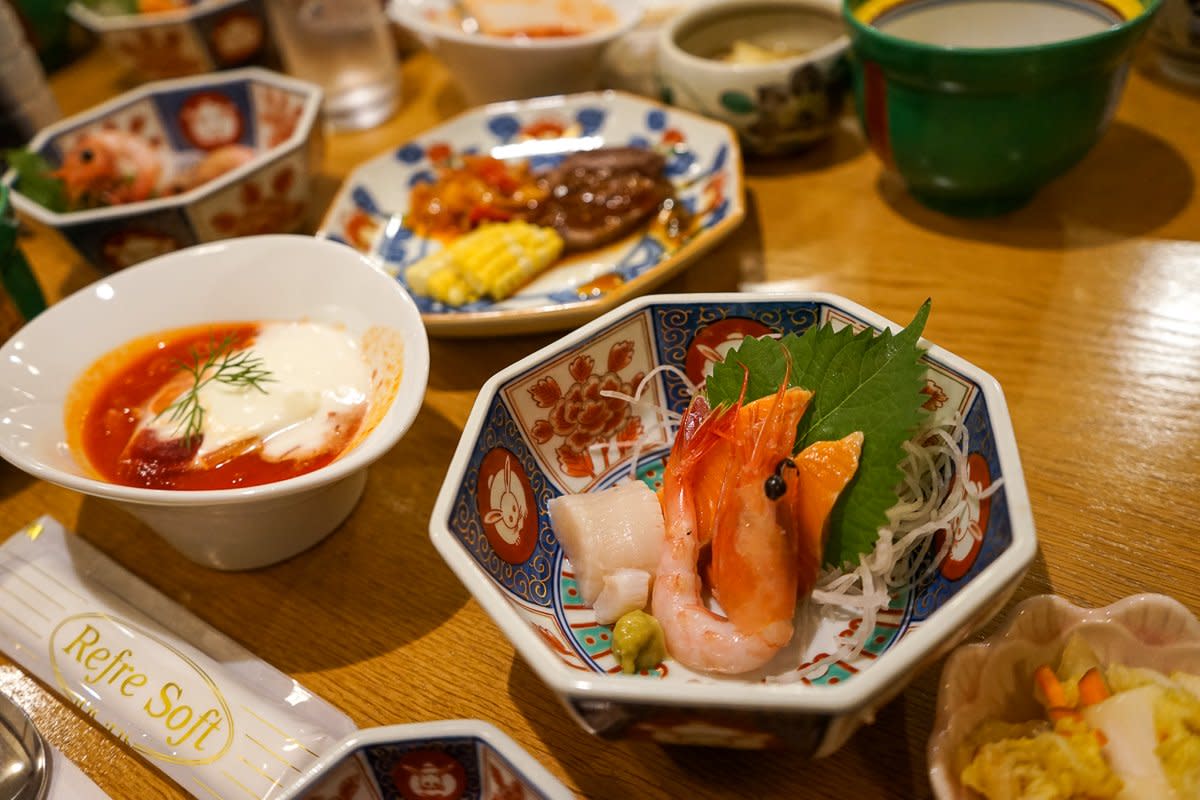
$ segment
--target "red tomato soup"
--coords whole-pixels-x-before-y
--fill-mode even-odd
[[[77,380],[66,405],[70,449],[106,481],[135,487],[177,490],[209,490],[248,487],[287,479],[326,466],[345,450],[362,424],[366,407],[366,386],[358,403],[348,401],[333,407],[312,398],[319,396],[295,367],[309,360],[344,359],[342,351],[321,353],[313,338],[341,336],[353,352],[353,340],[340,329],[303,323],[260,323],[230,322],[164,331],[132,341],[99,359]],[[297,406],[288,397],[305,399],[314,408],[305,419],[271,416],[277,408]],[[199,385],[222,365],[230,365],[225,374],[260,376],[256,387],[216,378]],[[305,426],[311,426],[301,443],[284,441],[282,453],[278,438]],[[174,414],[190,392],[201,412]],[[264,426],[239,428],[238,423],[253,415],[272,421]],[[230,393],[218,403],[210,393],[215,390]],[[352,393],[344,382],[336,384],[342,397]],[[209,367],[198,380],[195,371],[206,363]],[[252,406],[274,404],[258,414]],[[188,428],[187,420],[203,423]]]

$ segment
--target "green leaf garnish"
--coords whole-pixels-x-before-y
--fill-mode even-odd
[[[887,523],[887,510],[896,503],[904,443],[910,439],[922,418],[926,367],[918,344],[932,305],[927,299],[907,328],[895,335],[886,330],[877,335],[870,329],[855,334],[848,326],[836,331],[829,325],[811,327],[801,335],[789,334],[778,340],[748,338],[716,365],[705,387],[710,405],[737,402],[746,381],[745,403],[775,393],[790,368],[788,386],[801,386],[813,392],[813,398],[798,428],[797,451],[816,441],[839,439],[858,430],[865,435],[858,471],[833,510],[824,560],[835,565],[856,561],[859,555],[873,551],[880,527]]]
[[[4,160],[19,173],[14,187],[26,197],[52,211],[60,213],[69,211],[64,181],[53,175],[54,167],[42,156],[35,152],[22,149],[13,149],[3,152]]]
[[[185,446],[190,448],[194,437],[200,435],[203,429],[205,410],[199,400],[199,393],[202,388],[213,381],[235,387],[251,387],[265,394],[266,390],[262,384],[273,381],[270,371],[263,366],[263,358],[253,355],[251,350],[234,351],[235,337],[228,335],[215,345],[204,360],[194,348],[191,352],[191,362],[177,361],[181,370],[191,374],[193,382],[190,388],[156,416],[168,415],[168,421],[175,423],[175,435],[182,434]]]

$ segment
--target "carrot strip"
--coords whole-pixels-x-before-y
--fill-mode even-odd
[[[1035,696],[1045,709],[1049,720],[1055,722],[1065,719],[1082,720],[1081,714],[1069,704],[1065,690],[1055,673],[1048,665],[1043,665],[1034,672],[1035,688]]]
[[[1111,696],[1103,676],[1098,668],[1092,667],[1079,679],[1079,695],[1081,707],[1087,707],[1101,702]]]
[[[1049,711],[1057,710],[1066,710],[1070,708],[1064,688],[1054,672],[1048,665],[1042,665],[1035,670],[1034,676],[1036,691],[1035,695],[1040,703]]]

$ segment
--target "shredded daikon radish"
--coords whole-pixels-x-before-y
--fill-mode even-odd
[[[835,651],[783,679],[820,677],[833,664],[859,656],[873,632],[879,612],[889,607],[893,588],[919,585],[930,577],[949,552],[954,536],[944,535],[942,545],[931,560],[928,556],[938,531],[967,530],[978,536],[978,504],[1003,486],[1003,479],[998,479],[985,489],[968,479],[969,436],[961,419],[930,421],[904,446],[906,455],[900,465],[902,475],[897,502],[888,512],[889,524],[881,529],[873,553],[861,556],[857,567],[827,569],[819,576],[808,607],[810,613],[820,616],[845,616],[845,612],[862,613],[862,621],[852,637],[840,637]]]
[[[629,480],[638,480],[638,463],[643,445],[650,440],[652,435],[665,430],[670,440],[669,432],[682,415],[669,409],[665,405],[647,400],[642,397],[645,390],[660,373],[669,372],[682,380],[687,388],[689,397],[694,396],[700,389],[691,381],[683,370],[673,365],[661,365],[650,370],[641,380],[632,395],[610,390],[599,390],[602,397],[626,400],[633,408],[651,411],[655,416],[655,423],[644,430],[642,435],[634,441],[630,457]],[[603,449],[611,446],[609,442],[592,445],[592,449]]]

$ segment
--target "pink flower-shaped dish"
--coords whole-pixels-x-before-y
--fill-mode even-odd
[[[938,697],[937,716],[928,747],[931,783],[937,800],[971,800],[977,796],[962,786],[955,761],[959,744],[979,723],[988,718],[1014,722],[1035,718],[1042,713],[1030,690],[1034,670],[1041,664],[1056,662],[1071,634],[1081,634],[1103,664],[1116,663],[1165,671],[1200,672],[1200,622],[1182,603],[1158,593],[1129,596],[1103,608],[1081,608],[1055,595],[1041,595],[1027,599],[1015,609],[1006,628],[983,642],[959,648],[946,662]]]

